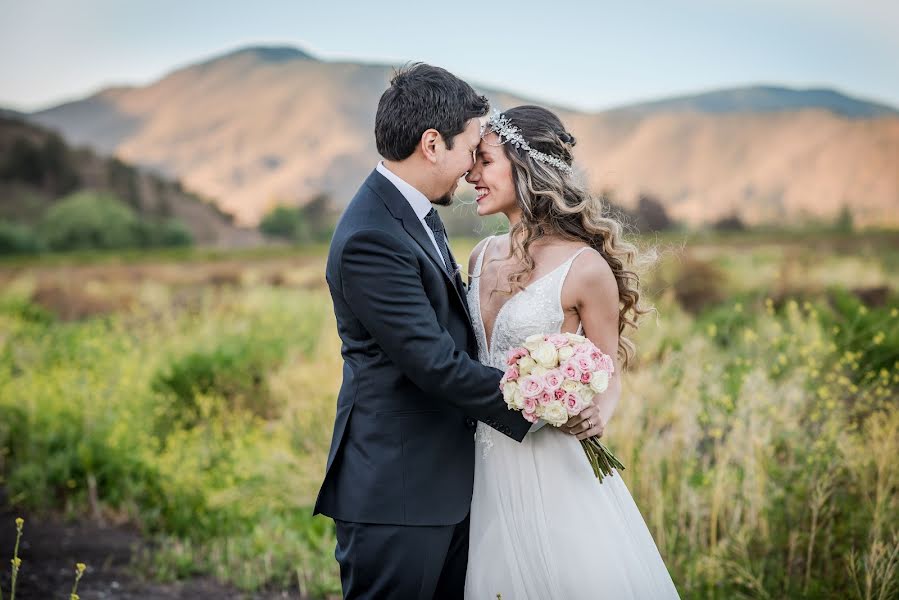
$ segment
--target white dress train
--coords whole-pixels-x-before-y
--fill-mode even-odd
[[[503,600],[654,599],[679,598],[675,587],[641,515],[621,477],[616,473],[597,482],[578,439],[549,425],[530,433],[520,444],[478,422],[474,491],[472,502],[468,569],[465,587],[465,599],[495,600],[500,593]],[[488,346],[480,308],[479,278],[488,241],[478,259],[468,294],[482,363],[504,370],[507,351],[534,333],[559,332],[564,318],[561,302],[562,286],[576,254],[553,271],[540,278],[507,300],[498,313]]]

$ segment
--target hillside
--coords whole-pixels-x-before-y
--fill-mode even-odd
[[[185,66],[146,86],[108,89],[90,97],[31,115],[34,120],[57,129],[76,143],[87,144],[183,181],[186,187],[212,199],[241,223],[254,224],[277,203],[300,204],[320,192],[330,193],[338,205],[345,204],[377,160],[372,135],[375,108],[393,67],[349,62],[325,62],[292,47],[251,47]],[[640,192],[656,196],[674,217],[696,225],[733,213],[750,223],[830,219],[847,203],[859,224],[899,223],[899,117],[893,109],[826,90],[794,90],[758,87],[719,91],[595,113],[560,110],[560,114],[579,141],[575,158],[595,190],[611,188],[622,205],[632,205]],[[507,91],[482,89],[500,109],[523,101]]]
[[[180,183],[136,168],[118,159],[99,156],[91,149],[70,147],[59,135],[19,119],[0,116],[0,219],[27,224],[36,223],[47,208],[60,198],[77,190],[89,189],[110,191],[144,217],[151,220],[176,219],[188,227],[196,243],[229,246],[251,245],[261,242],[261,237],[256,231],[235,227],[231,217],[196,195],[185,191]]]

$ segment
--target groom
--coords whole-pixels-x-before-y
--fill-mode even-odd
[[[341,218],[331,242],[326,273],[342,344],[343,378],[325,476],[314,510],[335,519],[342,585],[345,598],[462,598],[468,556],[468,516],[472,494],[475,458],[473,438],[477,420],[520,442],[531,425],[516,411],[508,411],[498,387],[502,372],[479,363],[463,285],[440,219],[432,205],[449,205],[460,178],[473,167],[473,154],[480,140],[479,118],[488,112],[488,102],[467,84],[441,68],[418,63],[398,72],[380,99],[375,122],[376,147],[384,159],[367,178]]]

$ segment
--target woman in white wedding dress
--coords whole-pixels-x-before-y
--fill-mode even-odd
[[[577,332],[587,336],[606,353],[616,358],[616,371],[606,392],[596,396],[590,418],[573,417],[565,428],[535,427],[520,444],[479,423],[476,434],[477,448],[465,598],[487,600],[502,595],[503,600],[644,599],[678,598],[677,592],[644,521],[620,475],[614,473],[598,483],[578,439],[601,432],[613,415],[620,393],[620,375],[633,353],[633,345],[619,334],[646,310],[640,307],[636,276],[623,267],[635,249],[620,240],[620,224],[602,216],[601,206],[571,178],[573,138],[554,114],[540,107],[521,106],[491,118],[467,180],[478,189],[478,215],[504,213],[510,221],[510,234],[487,238],[471,253],[468,298],[478,339],[480,362],[505,370],[507,351],[534,333]]]

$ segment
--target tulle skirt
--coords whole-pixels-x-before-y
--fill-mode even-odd
[[[597,482],[577,438],[548,426],[529,434],[520,444],[478,423],[474,492],[471,510],[469,557],[464,598],[475,600],[495,600],[500,593],[503,600],[654,599],[679,598],[673,582],[642,517],[620,475],[616,473]]]

